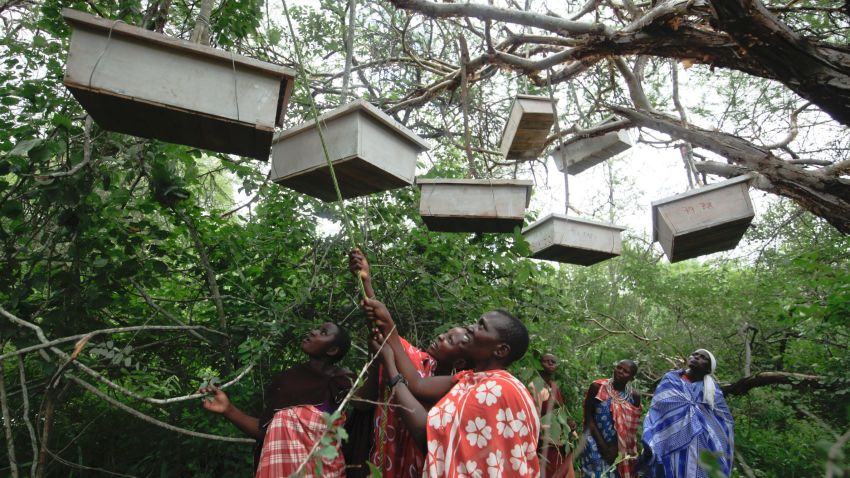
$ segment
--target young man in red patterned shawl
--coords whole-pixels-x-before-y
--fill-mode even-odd
[[[319,477],[316,473],[318,457],[304,464],[311,449],[328,427],[322,413],[334,413],[351,387],[353,376],[351,372],[335,365],[347,352],[350,347],[350,338],[346,331],[337,324],[326,322],[306,335],[301,344],[301,349],[310,359],[306,362],[278,373],[265,388],[265,407],[259,418],[250,416],[232,404],[224,392],[213,386],[202,388],[198,392],[211,395],[202,399],[202,407],[211,412],[221,414],[244,433],[257,440],[255,459],[255,478],[276,478],[292,476],[303,464],[301,476],[305,478]],[[322,477],[340,478],[345,476],[345,462],[341,452],[333,459],[322,458]]]
[[[427,449],[425,475],[431,478],[502,477],[537,477],[540,472],[537,447],[540,424],[537,410],[530,394],[523,384],[505,369],[525,354],[529,341],[527,329],[517,318],[501,309],[485,313],[475,324],[466,327],[472,339],[467,347],[467,356],[475,368],[449,377],[422,378],[415,374],[407,356],[382,350],[381,358],[386,366],[385,372],[401,415],[414,439],[423,449]],[[373,347],[394,329],[392,318],[384,305],[377,301],[366,299],[363,308],[375,327],[373,331]],[[428,412],[416,399],[437,402]]]
[[[413,440],[396,407],[388,407],[377,405],[374,412],[373,429],[373,440],[374,446],[369,458],[381,471],[383,478],[421,478],[424,467],[425,455]],[[465,348],[471,338],[466,328],[457,327],[438,335],[425,351],[414,346],[397,334],[393,334],[387,344],[395,352],[407,356],[410,363],[419,377],[430,377],[436,375],[453,375],[453,371],[466,369]],[[356,249],[349,252],[349,270],[361,277],[367,297],[375,298],[369,264],[362,252]],[[390,393],[382,370],[376,370],[378,378],[376,398],[383,403]],[[425,403],[429,407],[435,402]]]

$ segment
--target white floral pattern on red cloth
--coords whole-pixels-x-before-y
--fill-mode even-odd
[[[383,478],[420,478],[422,474],[424,465],[424,454],[418,448],[409,434],[397,410],[393,407],[388,408],[386,414],[386,425],[382,435],[383,415],[383,405],[378,405],[375,410],[374,445],[370,460],[381,469]],[[430,355],[400,338],[406,353],[422,377],[428,377],[432,376],[437,363]],[[383,393],[387,393],[383,371],[379,369],[379,390]],[[443,419],[450,420],[453,415],[454,410],[448,410],[446,414],[434,419],[446,426],[448,422],[442,422]]]
[[[505,370],[494,370],[485,372],[464,371],[455,376],[455,384],[451,391],[432,408],[427,423],[428,453],[426,457],[425,477],[433,478],[493,478],[507,476],[522,476],[535,477],[539,475],[539,461],[536,453],[540,422],[533,400],[524,385]]]

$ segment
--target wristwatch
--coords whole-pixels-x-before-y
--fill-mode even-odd
[[[401,373],[398,374],[391,378],[387,386],[389,389],[393,389],[398,383],[402,383],[406,385],[409,383],[407,381],[403,376]]]

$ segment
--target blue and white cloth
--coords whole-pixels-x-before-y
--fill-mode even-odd
[[[643,441],[652,451],[652,460],[649,464],[649,476],[653,478],[707,478],[707,472],[698,465],[700,456],[705,450],[718,454],[721,469],[727,477],[731,474],[734,444],[733,419],[720,389],[715,389],[713,407],[704,397],[704,385],[702,381],[691,383],[682,378],[683,370],[674,370],[666,374],[655,391],[650,409],[644,421]]]
[[[606,473],[612,466],[606,463],[603,458],[598,445],[590,432],[588,426],[584,432],[586,443],[585,447],[579,458],[579,464],[583,478],[619,478],[619,474],[615,469],[610,472]],[[614,424],[611,406],[611,398],[607,400],[596,404],[592,417],[596,424],[604,440],[609,443],[617,441],[617,436]]]

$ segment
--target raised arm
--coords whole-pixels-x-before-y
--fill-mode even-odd
[[[246,414],[231,403],[227,395],[215,386],[210,386],[199,389],[199,393],[209,394],[210,396],[202,398],[202,405],[205,410],[222,415],[244,433],[253,438],[259,440],[263,438],[264,433],[259,424],[259,420]]]
[[[373,288],[370,267],[363,252],[356,248],[349,252],[349,269],[355,276],[359,275],[362,280],[365,294],[369,298],[375,299],[376,295]]]
[[[365,299],[363,307],[370,321],[382,336],[389,334],[387,343],[392,350],[397,371],[391,378],[400,373],[408,383],[407,388],[417,399],[433,404],[440,400],[454,385],[452,376],[421,377],[418,371],[407,354],[396,330],[392,317],[384,304],[377,300]]]
[[[392,351],[385,347],[380,356],[384,366],[385,378],[388,383],[392,383],[392,389],[394,400],[403,421],[418,447],[424,451],[426,446],[427,436],[426,428],[427,412],[423,406],[413,395],[404,381],[393,382],[393,378],[399,374]],[[375,350],[382,341],[381,335],[377,335],[371,339],[371,345]]]

